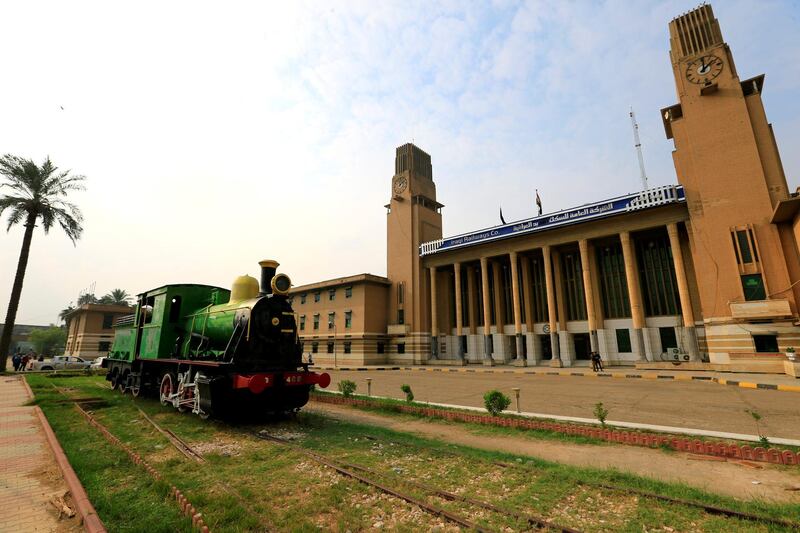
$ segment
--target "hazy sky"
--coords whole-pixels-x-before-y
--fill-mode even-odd
[[[534,189],[539,188],[545,213],[639,189],[639,173],[627,109],[633,105],[639,120],[647,170],[653,184],[675,183],[671,142],[665,139],[658,109],[677,102],[668,53],[668,20],[695,6],[697,2],[476,2],[349,1],[345,2],[47,2],[6,0],[0,4],[0,152],[41,160],[48,154],[59,167],[87,175],[87,191],[73,196],[85,214],[85,234],[75,248],[59,229],[35,233],[17,323],[55,323],[57,314],[94,281],[98,296],[118,287],[134,293],[174,281],[228,285],[237,274],[257,275],[257,260],[276,258],[296,284],[363,272],[385,275],[385,219],[396,146],[412,140],[431,155],[446,235],[498,224],[498,205],[509,221],[534,215]],[[763,101],[773,124],[791,190],[800,182],[800,9],[796,2],[714,1],[725,40],[731,45],[741,79],[767,73]],[[21,226],[0,234],[0,320],[5,314],[23,233]]]

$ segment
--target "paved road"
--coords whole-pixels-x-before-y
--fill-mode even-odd
[[[481,407],[485,391],[497,388],[513,398],[512,387],[521,388],[520,410],[555,415],[593,418],[594,405],[601,400],[610,412],[609,420],[690,428],[746,434],[758,434],[755,422],[746,409],[753,410],[761,415],[761,431],[768,436],[800,440],[800,398],[797,393],[758,389],[747,389],[708,382],[600,378],[514,374],[496,374],[405,371],[326,371],[331,374],[333,391],[342,378],[357,382],[359,394],[368,392],[366,378],[372,378],[372,395],[404,398],[399,386],[405,383],[411,385],[416,400]]]

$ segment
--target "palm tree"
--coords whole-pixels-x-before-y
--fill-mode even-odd
[[[5,182],[0,184],[0,189],[9,189],[11,193],[0,196],[0,215],[9,210],[7,230],[22,221],[25,228],[22,245],[3,330],[0,340],[0,371],[5,370],[11,338],[21,294],[34,229],[38,220],[46,234],[56,222],[75,245],[82,233],[82,215],[77,206],[64,200],[69,191],[83,190],[84,175],[70,175],[70,171],[59,171],[47,157],[40,167],[31,160],[7,154],[0,158],[0,175],[5,178]]]
[[[87,304],[92,304],[99,303],[99,301],[93,293],[84,293],[79,295],[77,302],[78,307],[79,306]]]
[[[109,293],[105,295],[100,299],[100,303],[115,305],[129,305],[130,296],[125,290],[121,289],[114,289]]]
[[[70,313],[75,310],[75,308],[72,304],[71,301],[70,303],[67,308],[66,308],[59,312],[59,317],[60,321],[63,321],[68,327],[69,323],[70,322],[66,319]]]

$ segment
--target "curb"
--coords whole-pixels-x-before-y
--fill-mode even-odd
[[[96,512],[86,492],[68,460],[41,408],[35,405],[34,409],[42,425],[45,435],[69,490],[81,515],[84,528],[88,533],[106,533],[106,529]],[[23,377],[23,383],[28,384]],[[33,397],[28,386],[29,394]]]
[[[21,376],[20,379],[29,397],[29,400],[33,400],[35,397],[27,381],[24,376]]]
[[[696,454],[785,465],[800,465],[800,452],[771,448],[755,447],[679,437],[665,436],[649,433],[621,431],[597,428],[582,425],[541,421],[516,417],[483,415],[459,411],[409,405],[392,405],[391,409],[403,413],[442,418],[446,420],[531,430],[545,430],[563,434],[583,436],[621,444],[643,446],[654,448],[666,445],[677,451],[683,451]],[[366,399],[312,394],[311,398],[322,403],[385,408],[386,404]]]
[[[504,369],[500,370],[480,369],[435,367],[426,366],[404,367],[395,366],[391,367],[352,367],[310,366],[314,370],[337,371],[425,371],[429,372],[509,374],[578,377],[640,379],[651,379],[677,381],[689,381],[712,382],[722,385],[737,386],[741,388],[774,390],[786,392],[800,392],[800,386],[779,384],[747,382],[709,376],[692,376],[656,374],[650,373],[633,373],[629,374],[600,372],[596,373],[569,371],[535,370],[531,371],[515,369]]]
[[[74,406],[86,419],[88,423],[97,429],[108,442],[118,447],[127,454],[132,462],[143,467],[151,477],[158,481],[166,481],[161,473],[154,468],[142,457],[113,434],[103,425],[76,403]],[[210,528],[206,525],[201,513],[193,506],[185,495],[174,485],[170,485],[170,493],[183,515],[190,518],[193,528],[203,533],[210,533]]]

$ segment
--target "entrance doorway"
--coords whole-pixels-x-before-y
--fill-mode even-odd
[[[575,356],[576,360],[590,360],[590,339],[588,333],[577,333],[573,335],[573,340],[575,351]]]
[[[541,357],[542,360],[552,360],[552,347],[549,335],[537,335],[538,341],[540,343],[542,356]]]

